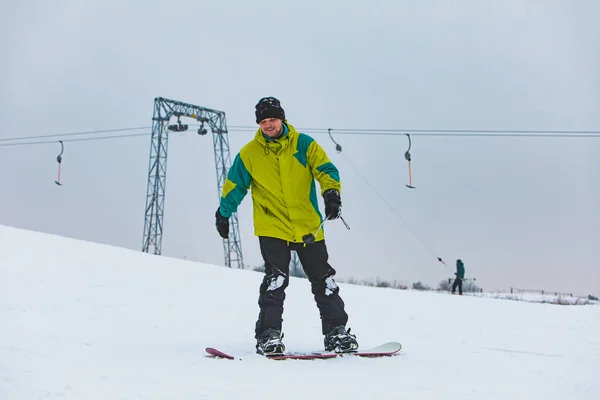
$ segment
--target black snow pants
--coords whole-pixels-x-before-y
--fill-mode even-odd
[[[260,286],[258,303],[260,310],[255,330],[256,337],[268,329],[282,330],[282,320],[285,291],[289,283],[289,272],[292,250],[296,251],[306,275],[311,283],[313,295],[321,316],[323,334],[327,333],[334,327],[347,324],[348,316],[344,309],[344,303],[339,295],[339,289],[332,277],[337,273],[328,263],[328,255],[325,240],[306,245],[302,243],[292,243],[279,239],[268,237],[259,237],[260,248],[265,264],[265,275]]]
[[[452,288],[452,293],[455,293],[457,286],[459,290],[459,294],[462,295],[462,279],[461,279],[457,277],[453,283]]]

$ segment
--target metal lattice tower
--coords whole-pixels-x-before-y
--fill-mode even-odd
[[[147,192],[143,241],[142,251],[160,255],[162,250],[162,242],[166,177],[168,138],[169,130],[179,132],[187,130],[187,125],[181,124],[180,117],[193,118],[201,123],[198,134],[205,135],[204,123],[208,123],[213,135],[213,141],[219,198],[231,164],[231,159],[226,120],[224,112],[210,109],[160,97],[155,99],[154,107]],[[226,266],[231,267],[235,264],[239,268],[243,268],[243,261],[239,231],[237,213],[233,213],[230,219],[230,232],[229,239],[223,239]],[[177,125],[169,125],[170,118],[177,117]]]

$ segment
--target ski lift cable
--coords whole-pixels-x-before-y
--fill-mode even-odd
[[[560,138],[600,138],[600,131],[596,130],[473,130],[446,129],[442,130],[412,129],[364,129],[304,128],[299,131],[315,134],[328,134],[338,148],[339,144],[333,140],[331,133],[357,135],[382,136],[391,136],[406,135],[408,131],[414,136],[465,137],[509,137]],[[11,145],[4,142],[25,141],[36,139],[54,138],[116,132],[122,132],[146,129],[151,129],[151,127],[133,127],[125,128],[98,130],[45,135],[0,138],[0,146]],[[242,132],[255,131],[257,127],[240,125],[229,125],[228,132]],[[142,135],[120,135],[118,136],[94,137],[86,140],[116,139]],[[54,140],[44,142],[36,142],[30,144],[54,143]],[[19,145],[28,143],[18,143]]]
[[[392,212],[408,229],[424,246],[438,261],[450,268],[444,261],[441,257],[437,256],[435,252],[431,248],[416,232],[400,215],[395,209],[391,203],[387,201],[383,195],[379,192],[369,180],[365,178],[347,157],[342,156],[344,159],[351,167],[356,173],[375,193],[390,209]]]
[[[61,137],[84,135],[115,132],[130,131],[146,129],[151,129],[151,127],[134,127],[132,128],[126,128],[112,129],[100,130],[77,132],[65,133],[59,134],[41,135],[25,137],[21,137],[1,138],[0,142],[12,141],[21,140],[44,139],[44,138]]]
[[[134,137],[149,136],[150,134],[149,132],[147,133],[130,134],[120,135],[106,136],[86,138],[79,138],[61,140],[64,142],[77,142],[99,140],[120,139]],[[16,146],[45,144],[52,143],[56,143],[56,140],[45,140],[41,141],[28,142],[10,143],[0,143],[0,147]]]
[[[317,134],[329,134],[331,137],[331,131],[337,134],[364,135],[402,136],[409,133],[415,136],[429,136],[452,137],[456,136],[477,137],[535,137],[580,138],[585,137],[596,138],[600,138],[600,130],[492,130],[488,129],[478,130],[444,129],[357,129],[335,128],[298,128],[298,131]],[[242,132],[251,131],[256,131],[257,127],[246,125],[229,125],[229,131],[238,131]]]

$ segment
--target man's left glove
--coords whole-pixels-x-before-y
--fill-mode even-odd
[[[228,239],[229,235],[229,219],[222,216],[220,212],[220,208],[218,208],[215,215],[216,219],[216,228],[220,236],[224,239]]]
[[[340,217],[341,203],[341,198],[339,192],[335,189],[330,189],[325,191],[323,195],[324,200],[325,204],[325,212],[327,219],[332,220],[336,219]]]

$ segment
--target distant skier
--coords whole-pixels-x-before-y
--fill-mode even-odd
[[[454,294],[456,290],[457,286],[459,290],[459,294],[462,295],[462,282],[464,279],[465,274],[465,270],[464,265],[461,259],[456,260],[456,274],[455,272],[456,277],[453,283],[452,288],[452,294]]]
[[[286,350],[282,340],[282,320],[285,290],[289,283],[289,270],[292,250],[296,251],[304,271],[312,285],[312,292],[321,316],[325,350],[340,352],[354,351],[359,347],[356,338],[345,328],[348,318],[338,287],[333,278],[336,272],[328,263],[328,254],[322,229],[316,234],[314,243],[305,244],[302,238],[305,234],[317,231],[323,219],[318,207],[317,191],[314,179],[319,182],[320,192],[324,199],[326,219],[339,219],[341,206],[339,173],[319,144],[310,136],[298,132],[287,121],[279,100],[273,97],[264,97],[255,105],[255,117],[259,127],[253,140],[246,144],[237,155],[224,184],[219,207],[216,212],[216,228],[223,239],[229,238],[229,217],[235,212],[250,188],[252,189],[254,228],[265,264],[265,275],[259,290],[258,302],[260,309],[255,331],[257,353],[266,355],[281,354]]]

